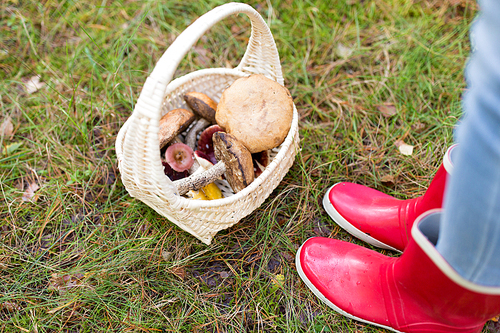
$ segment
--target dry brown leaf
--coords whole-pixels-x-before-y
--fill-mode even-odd
[[[174,266],[171,270],[170,268],[170,273],[174,274],[182,280],[186,277],[186,272],[184,268],[182,267],[178,267],[179,266],[175,267]]]
[[[8,115],[4,120],[0,126],[0,137],[4,136],[8,137],[12,136],[14,129],[11,119]]]
[[[422,133],[426,128],[426,124],[419,122],[415,122],[417,123],[412,124],[411,127],[412,130],[417,133]]]
[[[9,312],[14,312],[19,311],[21,310],[21,306],[19,306],[16,302],[6,301],[7,302],[0,303],[0,310],[5,310]]]
[[[69,290],[76,287],[80,286],[83,282],[84,274],[79,273],[70,275],[68,274],[60,275],[56,273],[53,273],[49,283],[48,291],[58,291],[60,295],[64,294]]]
[[[237,35],[235,34],[239,34],[241,30],[240,27],[237,26],[237,25],[233,25],[232,24],[231,29],[232,34]]]
[[[397,114],[397,110],[394,104],[388,103],[384,103],[386,104],[376,106],[377,110],[382,113],[382,115],[386,117],[390,117],[395,115]]]
[[[168,262],[173,256],[174,253],[172,252],[167,251],[163,250],[161,253],[162,258],[166,261]]]
[[[395,180],[394,176],[390,175],[383,175],[380,180],[383,184],[387,186],[387,185],[391,185],[395,184]]]
[[[403,140],[397,140],[395,143],[395,144],[398,148],[401,154],[409,156],[413,154],[413,152],[414,146],[406,144]]]
[[[196,54],[194,60],[198,65],[203,66],[207,66],[210,64],[209,51],[206,49],[202,47],[194,46],[193,49]]]
[[[28,187],[24,193],[23,192],[22,200],[25,201],[32,201],[33,197],[34,197],[35,193],[39,188],[38,184],[34,183],[30,183]],[[36,201],[36,197],[35,200],[33,201]]]
[[[24,80],[25,82],[25,91],[27,94],[31,94],[37,91],[45,86],[45,83],[40,81],[40,76],[37,75],[30,78]]]

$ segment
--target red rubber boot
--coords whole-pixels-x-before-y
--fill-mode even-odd
[[[324,302],[331,308],[347,317],[398,332],[429,333],[480,333],[486,321],[500,314],[500,287],[491,287],[478,285],[464,279],[457,273],[451,267],[435,249],[439,230],[439,210],[432,210],[417,218],[412,229],[410,242],[402,255],[398,258],[384,256],[377,252],[354,244],[333,239],[318,237],[307,240],[297,252],[296,265],[299,275],[308,287]]]
[[[426,192],[423,196],[411,199],[401,200],[365,186],[346,182],[338,183],[329,188],[323,199],[323,205],[326,211],[337,224],[354,236],[374,246],[397,251],[403,251],[409,241],[411,228],[415,219],[423,213],[431,209],[442,207],[443,197],[447,175],[452,172],[452,152],[456,145],[452,145],[447,151],[442,163]]]

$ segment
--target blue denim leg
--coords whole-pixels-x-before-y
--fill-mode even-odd
[[[454,170],[446,189],[444,203],[444,209],[437,249],[458,273],[469,281],[479,284],[491,286],[500,286],[500,0],[485,0],[480,2],[481,12],[473,27],[475,51],[471,57],[465,73],[469,88],[464,97],[463,105],[465,116],[456,133],[456,140],[459,144],[454,159]]]

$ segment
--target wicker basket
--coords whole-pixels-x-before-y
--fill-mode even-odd
[[[223,91],[236,79],[258,72],[283,85],[283,80],[278,52],[270,30],[260,15],[249,5],[238,3],[228,3],[212,10],[199,18],[183,32],[177,38],[162,56],[144,85],[131,116],[119,131],[116,143],[116,148],[119,169],[123,183],[130,195],[142,201],[159,213],[206,244],[210,244],[213,236],[219,231],[230,227],[259,207],[281,181],[293,163],[299,145],[298,124],[298,117],[295,105],[291,128],[284,142],[277,148],[271,150],[271,161],[262,174],[243,190],[235,194],[225,181],[216,181],[225,198],[210,201],[187,199],[177,194],[177,190],[172,182],[164,173],[160,157],[158,132],[160,118],[169,111],[176,108],[189,108],[183,98],[184,93],[191,91],[203,92],[218,102]],[[250,18],[252,25],[251,35],[247,49],[239,65],[233,69],[222,68],[206,69],[196,71],[171,81],[177,67],[182,59],[201,36],[216,23],[228,16],[243,12]]]

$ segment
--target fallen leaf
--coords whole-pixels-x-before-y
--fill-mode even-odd
[[[85,276],[85,275],[81,273],[71,274],[73,275],[66,274],[62,275],[55,273],[53,273],[51,278],[49,282],[48,291],[58,291],[60,295],[65,294],[69,290],[73,288],[77,287],[81,285]]]
[[[39,188],[38,184],[34,183],[31,183],[26,190],[23,195],[22,198],[23,201],[32,201],[33,197],[34,197],[35,193]],[[35,200],[36,202],[36,199]]]
[[[376,106],[377,110],[382,113],[382,115],[386,117],[390,117],[395,115],[397,114],[397,110],[394,104],[386,103],[385,104]]]
[[[21,309],[21,308],[17,303],[8,301],[6,302],[0,303],[0,310],[2,310],[4,309],[9,312],[13,312],[20,311]]]
[[[232,25],[231,28],[232,35],[233,34],[239,34],[239,33],[241,29],[236,25]]]
[[[426,128],[427,127],[426,124],[419,122],[417,122],[413,124],[412,123],[411,128],[412,130],[417,133],[422,133]]]
[[[167,251],[163,250],[161,253],[162,258],[166,261],[168,262],[172,257],[174,253],[172,252]]]
[[[412,155],[414,146],[406,144],[401,140],[397,140],[395,143],[395,144],[398,148],[401,154],[409,156]]]
[[[18,149],[22,144],[22,142],[15,142],[6,146],[5,153],[6,155],[10,155]]]
[[[196,54],[194,60],[198,65],[202,66],[206,66],[210,63],[210,59],[208,56],[208,50],[202,47],[194,46],[193,49]]]
[[[0,126],[0,137],[4,136],[8,137],[12,136],[14,130],[14,126],[13,126],[10,116],[6,117]]]
[[[275,256],[273,255],[269,260],[268,265],[267,263],[267,268],[269,272],[274,272],[278,270],[280,268],[281,264],[281,259],[279,256]]]
[[[45,83],[40,81],[40,76],[37,75],[25,80],[25,90],[27,94],[31,94],[37,91],[45,86]]]
[[[387,186],[394,185],[395,183],[395,181],[394,176],[390,175],[385,175],[380,178],[381,183],[382,183]]]
[[[354,50],[351,48],[347,47],[340,43],[338,43],[336,48],[336,52],[338,56],[345,59],[349,57],[353,52]]]
[[[491,320],[491,321],[496,322],[498,322],[500,320],[500,316],[495,316],[497,317],[493,317]]]
[[[277,274],[273,276],[271,276],[272,288],[274,290],[275,290],[279,287],[281,288],[283,287],[285,282],[285,278],[283,274]]]
[[[170,273],[174,274],[182,280],[186,277],[186,272],[184,268],[182,267],[172,267],[174,268],[170,269]]]

